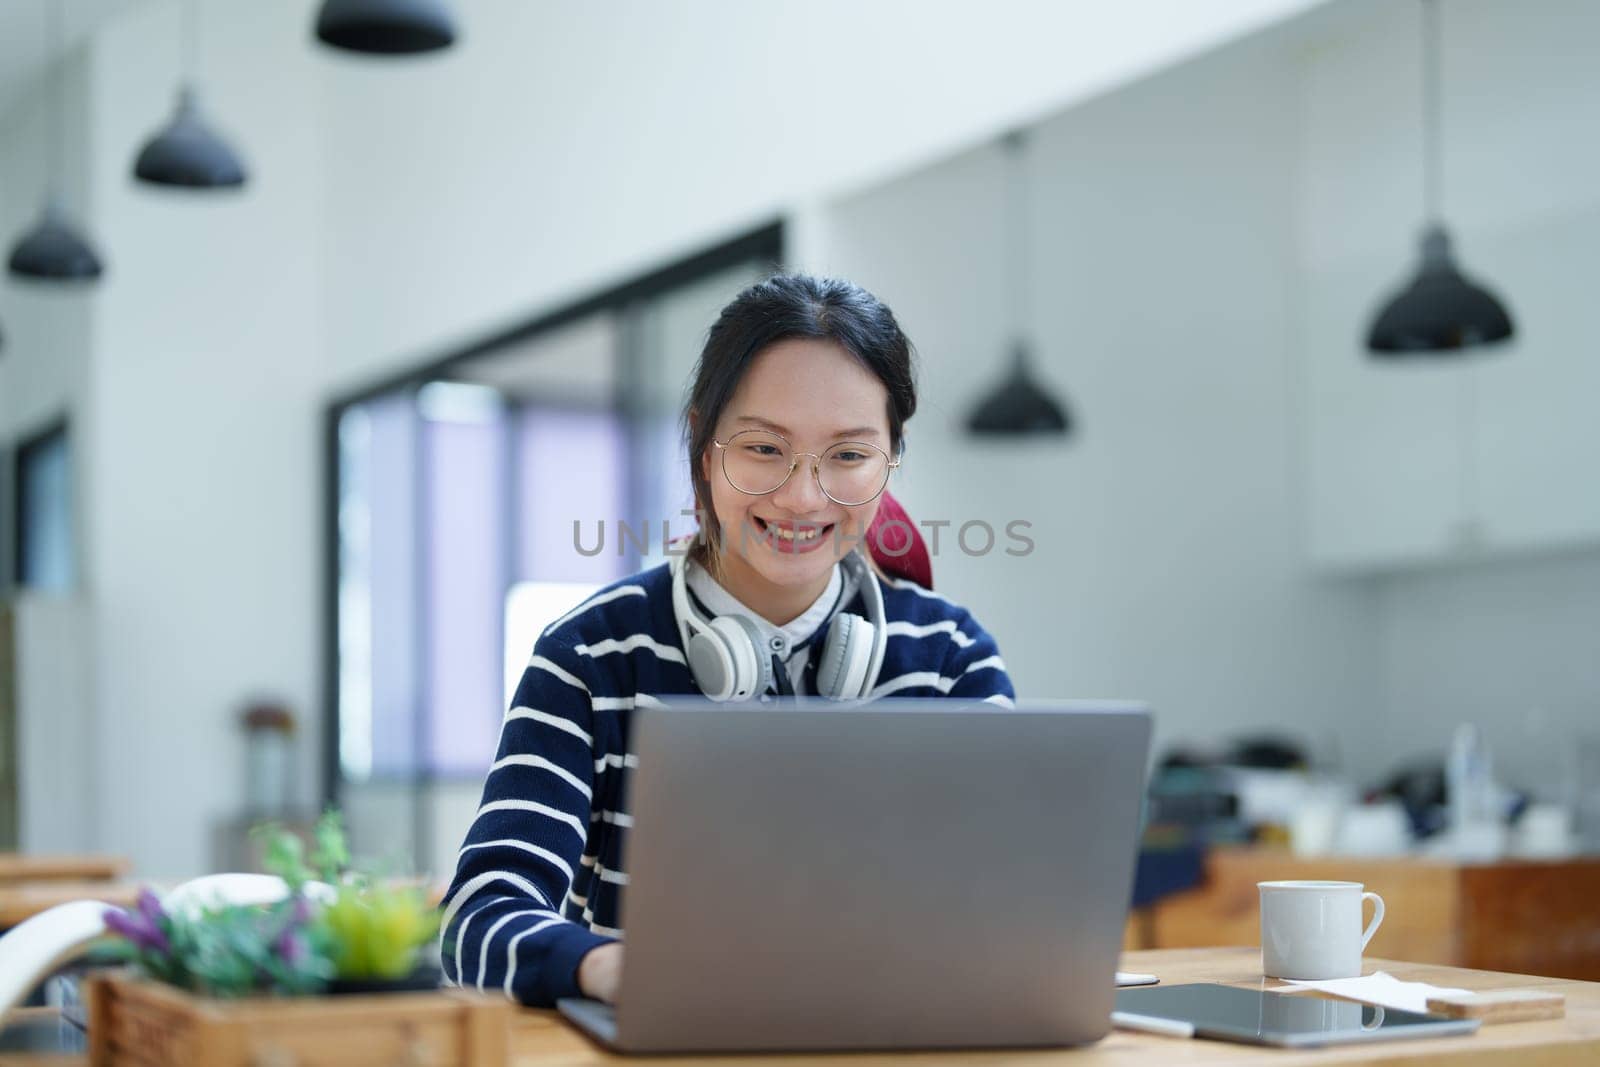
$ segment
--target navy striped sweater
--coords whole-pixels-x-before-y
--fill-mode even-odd
[[[609,586],[548,628],[539,639],[503,722],[497,755],[443,904],[441,952],[445,976],[453,983],[500,990],[521,1003],[548,1007],[559,997],[579,995],[575,973],[583,954],[621,935],[618,906],[627,878],[623,864],[630,818],[628,780],[638,760],[629,747],[631,711],[659,696],[699,694],[686,662],[672,608],[669,569],[664,564]],[[952,697],[1012,704],[1014,691],[993,639],[964,609],[911,582],[879,578],[889,628],[884,662],[871,696]],[[866,614],[860,592],[842,610]]]

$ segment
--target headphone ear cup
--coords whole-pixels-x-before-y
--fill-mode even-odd
[[[851,700],[866,696],[864,690],[871,658],[876,627],[864,618],[850,613],[839,613],[831,624],[820,655],[816,682],[819,695],[836,700]]]
[[[763,644],[760,632],[750,620],[740,615],[714,617],[708,624],[710,630],[720,642],[723,657],[721,661],[729,665],[725,674],[726,684],[719,687],[719,691],[724,691],[729,695],[713,699],[746,700],[766,691],[772,680],[772,670],[769,659],[762,653]]]
[[[689,668],[696,683],[708,699],[719,702],[731,699],[735,691],[736,667],[723,634],[709,631],[699,631],[690,636],[686,650]]]

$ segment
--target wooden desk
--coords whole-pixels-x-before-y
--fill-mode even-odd
[[[1349,1046],[1315,1051],[1267,1049],[1207,1040],[1181,1040],[1117,1031],[1098,1044],[1081,1049],[855,1055],[744,1057],[775,1066],[814,1062],[829,1067],[863,1067],[870,1064],[973,1064],[1009,1067],[1154,1064],[1253,1065],[1400,1064],[1498,1064],[1514,1057],[1520,1067],[1600,1064],[1600,984],[1367,959],[1367,971],[1382,969],[1400,978],[1471,989],[1539,988],[1567,996],[1565,1019],[1484,1027],[1474,1036]],[[1165,984],[1217,981],[1252,988],[1285,989],[1283,983],[1261,979],[1258,948],[1136,951],[1123,955],[1122,969],[1157,973]],[[514,1022],[512,1063],[519,1067],[536,1067],[643,1062],[604,1053],[550,1012],[523,1010]],[[727,1057],[650,1057],[650,1063],[701,1063],[714,1067],[734,1062]]]
[[[1205,885],[1167,898],[1132,915],[1123,947],[1130,949],[1185,948],[1219,944],[1259,944],[1258,880],[1296,879],[1360,881],[1386,899],[1386,919],[1367,950],[1373,955],[1418,962],[1600,981],[1600,856],[1548,862],[1510,861],[1478,865],[1421,859],[1297,858],[1283,850],[1237,848],[1214,850],[1207,859]]]
[[[644,1059],[613,1056],[597,1048],[552,1012],[527,1009],[517,1012],[513,1022],[511,1067],[580,1067],[599,1064],[701,1064],[717,1067],[752,1061],[782,1067],[803,1063],[834,1067],[865,1067],[875,1064],[987,1065],[991,1067],[1026,1067],[1163,1064],[1232,1065],[1285,1065],[1378,1064],[1429,1067],[1451,1063],[1481,1067],[1513,1061],[1519,1067],[1558,1067],[1600,1063],[1600,984],[1367,959],[1367,970],[1383,969],[1400,978],[1473,989],[1538,988],[1567,996],[1565,1019],[1484,1027],[1474,1036],[1349,1046],[1317,1051],[1267,1049],[1207,1040],[1182,1040],[1117,1031],[1093,1046],[1067,1050],[967,1051],[870,1055],[659,1057]],[[1284,988],[1282,984],[1259,977],[1259,950],[1251,948],[1130,952],[1123,956],[1122,969],[1157,973],[1166,984],[1215,980],[1250,988]],[[83,1056],[0,1055],[2,1067],[85,1067]]]

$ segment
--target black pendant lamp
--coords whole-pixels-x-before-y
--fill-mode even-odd
[[[38,280],[61,281],[88,281],[98,278],[104,269],[94,250],[69,222],[57,200],[53,197],[47,201],[38,223],[12,249],[7,266],[14,276]]]
[[[1020,339],[1014,342],[1011,374],[1004,382],[989,393],[969,415],[968,428],[976,435],[1028,435],[1067,434],[1073,425],[1066,409],[1035,382],[1029,371],[1029,358],[1026,344]]]
[[[454,20],[444,0],[324,0],[318,15],[315,28],[316,37],[327,45],[352,52],[384,55],[415,54],[446,48],[454,42],[456,35]]]
[[[135,159],[134,174],[138,180],[155,185],[193,189],[220,189],[241,187],[246,179],[245,170],[237,154],[203,121],[194,87],[198,43],[197,0],[186,0],[183,12],[182,39],[183,65],[187,81],[179,87],[176,108],[168,124],[151,137]]]
[[[8,269],[12,275],[21,278],[54,282],[90,281],[99,277],[103,270],[101,260],[88,242],[69,221],[57,195],[52,193],[47,196],[39,221],[16,242],[8,257]],[[58,190],[63,182],[62,143],[65,119],[63,72],[55,71],[55,114],[51,132],[51,187]],[[63,63],[59,0],[45,0],[51,17],[55,64]]]
[[[148,141],[136,159],[134,171],[136,179],[150,184],[198,189],[238,188],[245,183],[246,173],[237,154],[204,123],[198,109],[195,92],[190,85],[180,87],[176,111],[169,123]]]
[[[967,427],[973,435],[1021,437],[1071,434],[1074,422],[1067,408],[1037,382],[1032,372],[1030,350],[1026,337],[1028,281],[1024,159],[1025,135],[1019,131],[1008,134],[1002,141],[1007,158],[1010,274],[1009,283],[1013,337],[1011,348],[1012,358],[1008,377],[980,400],[967,417]]]
[[[1414,280],[1386,303],[1373,321],[1366,343],[1378,358],[1405,358],[1450,355],[1465,348],[1503,341],[1514,335],[1512,319],[1501,301],[1489,290],[1462,275],[1455,262],[1448,234],[1440,218],[1439,30],[1436,0],[1422,0],[1424,20],[1424,196],[1427,221],[1421,240],[1421,262]]]

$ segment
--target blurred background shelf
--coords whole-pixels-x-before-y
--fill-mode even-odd
[[[0,886],[13,883],[58,880],[102,881],[124,877],[132,867],[130,861],[124,857],[97,855],[64,855],[0,853]]]
[[[64,880],[6,885],[0,885],[0,933],[50,908],[80,900],[96,900],[126,908],[135,907],[141,884],[129,881],[76,881]]]

